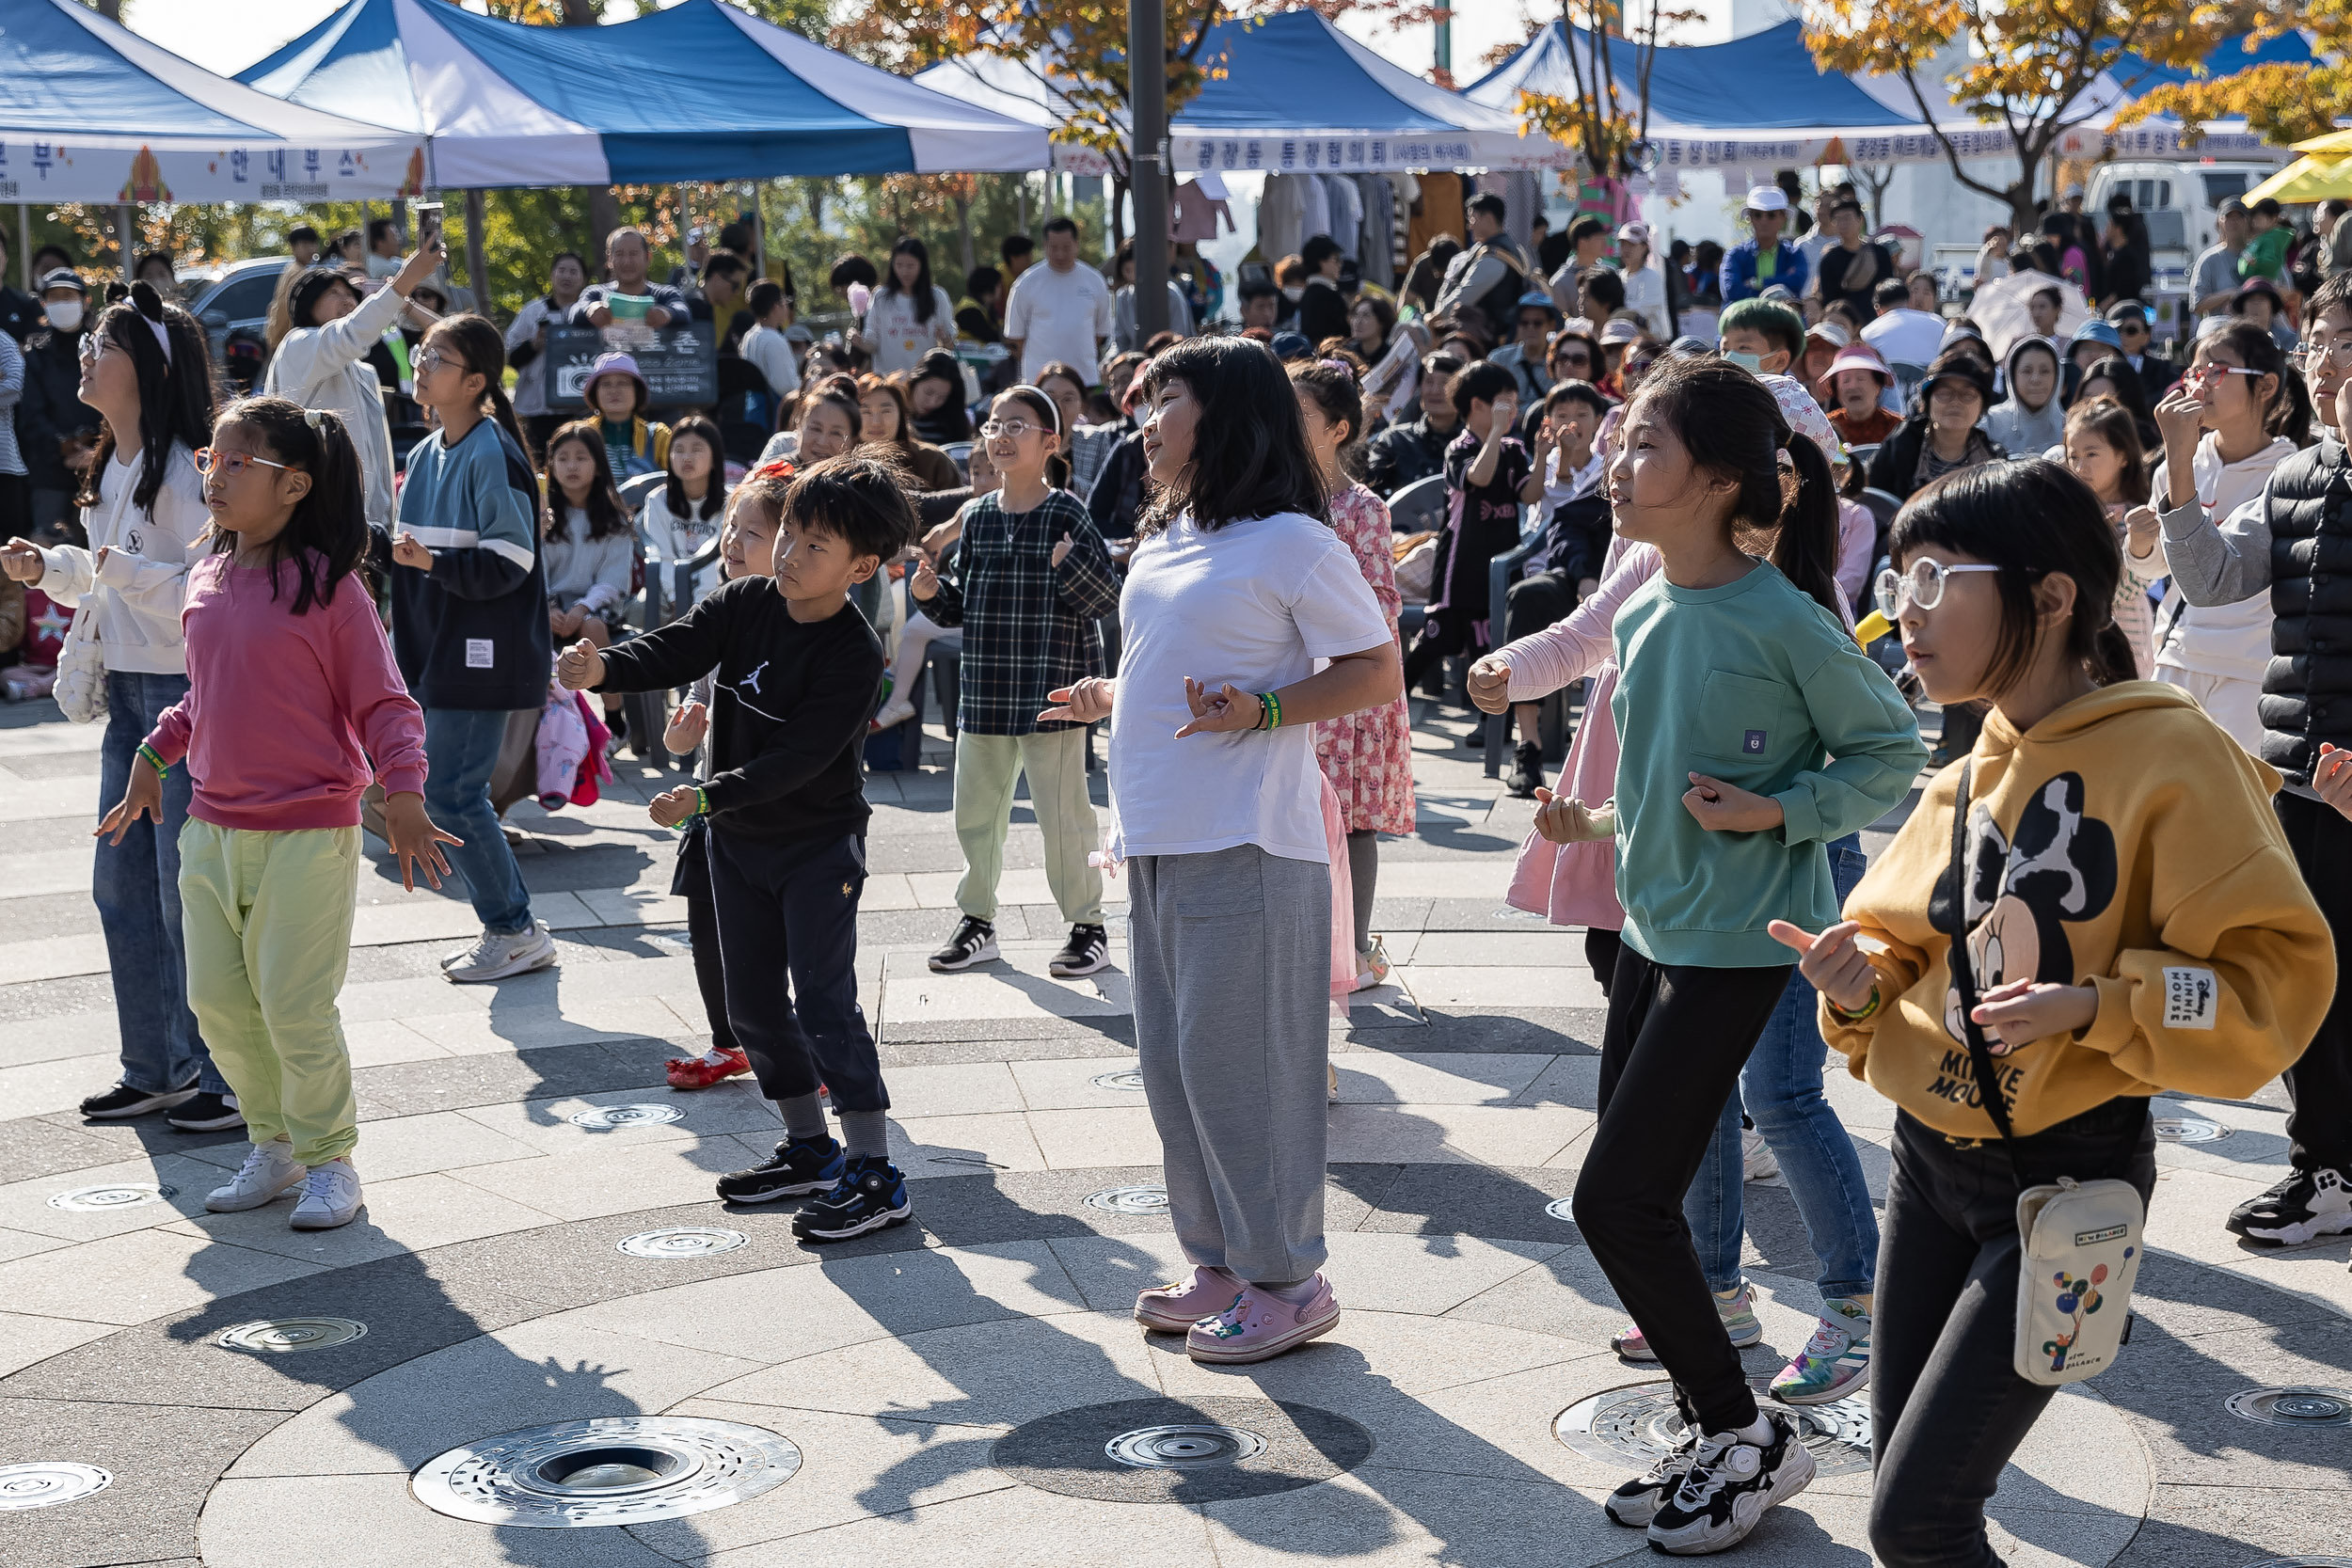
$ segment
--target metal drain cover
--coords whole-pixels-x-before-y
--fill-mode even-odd
[[[1670,1449],[1686,1429],[1675,1405],[1670,1383],[1651,1382],[1597,1394],[1564,1411],[1553,1422],[1554,1435],[1567,1448],[1591,1458],[1639,1471]],[[1871,1468],[1871,1418],[1867,1395],[1813,1406],[1791,1407],[1759,1397],[1758,1406],[1793,1418],[1822,1475],[1867,1474]]]
[[[0,1511],[23,1511],[63,1504],[94,1495],[109,1486],[113,1478],[107,1470],[91,1465],[68,1462],[35,1462],[0,1465]]]
[[[1155,1215],[1167,1213],[1168,1207],[1168,1196],[1164,1187],[1140,1185],[1105,1189],[1089,1195],[1085,1200],[1087,1205],[1099,1211],[1133,1215]]]
[[[773,1433],[738,1423],[693,1418],[602,1418],[515,1432],[449,1450],[425,1464],[412,1478],[411,1493],[424,1505],[444,1515],[485,1524],[538,1528],[573,1528],[636,1524],[707,1512],[760,1495],[789,1480],[803,1462],[798,1447]]]
[[[358,1340],[369,1333],[366,1324],[353,1320],[329,1317],[306,1317],[251,1322],[235,1325],[220,1333],[215,1342],[223,1348],[275,1354],[284,1354],[329,1348]]]
[[[1063,1411],[1025,1423],[997,1440],[991,1453],[994,1466],[1019,1481],[1048,1492],[1101,1501],[1181,1504],[1266,1496],[1313,1485],[1354,1468],[1372,1454],[1375,1440],[1359,1424],[1329,1412],[1283,1401],[1205,1395],[1189,1401],[1162,1398],[1125,1401]]]
[[[167,1184],[114,1183],[57,1193],[48,1199],[48,1206],[58,1210],[77,1212],[105,1212],[159,1202],[177,1196],[177,1189]]]
[[[684,1119],[686,1113],[678,1107],[659,1103],[628,1103],[595,1107],[573,1114],[568,1119],[572,1125],[590,1131],[612,1131],[627,1127],[675,1123]]]
[[[2226,1408],[2241,1418],[2261,1423],[2295,1427],[2352,1427],[2352,1391],[2301,1386],[2249,1389],[2232,1396],[2225,1402]]]
[[[2189,1117],[2155,1117],[2153,1124],[2157,1140],[2186,1144],[2198,1144],[2213,1142],[2230,1136],[2232,1129],[2203,1118]]]
[[[1267,1446],[1263,1434],[1243,1429],[1213,1425],[1164,1424],[1122,1433],[1104,1445],[1106,1457],[1130,1467],[1158,1468],[1209,1468],[1228,1465],[1261,1455]]]
[[[1145,1088],[1143,1076],[1138,1069],[1126,1069],[1097,1074],[1090,1081],[1092,1085],[1100,1089],[1140,1092]]]
[[[691,1259],[731,1251],[747,1244],[748,1238],[741,1232],[714,1227],[678,1227],[647,1231],[629,1236],[619,1243],[617,1250],[628,1256],[657,1259]]]

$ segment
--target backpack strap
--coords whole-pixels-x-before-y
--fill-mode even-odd
[[[1980,1026],[1973,1020],[1979,998],[1968,944],[1967,897],[1972,875],[1967,850],[1967,826],[1973,763],[1972,758],[1962,765],[1955,800],[1950,859],[1953,878],[1953,921],[1947,964],[1961,1001],[1961,1024],[1980,1100],[2007,1150],[2021,1189],[2026,1184],[2016,1156],[2013,1129],[2005,1100],[1999,1089],[1994,1059]]]

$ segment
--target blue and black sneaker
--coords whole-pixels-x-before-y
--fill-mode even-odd
[[[913,1211],[902,1174],[884,1157],[864,1157],[850,1161],[839,1182],[823,1196],[806,1205],[794,1218],[793,1228],[796,1236],[808,1241],[844,1240],[907,1222]]]
[[[829,1191],[840,1181],[847,1165],[846,1155],[837,1141],[828,1138],[791,1140],[777,1144],[773,1157],[763,1164],[722,1176],[716,1183],[717,1194],[724,1201],[750,1204]]]

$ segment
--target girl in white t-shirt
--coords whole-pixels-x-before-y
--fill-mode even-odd
[[[1170,1212],[1192,1275],[1138,1296],[1135,1315],[1151,1330],[1187,1334],[1187,1354],[1207,1362],[1260,1361],[1329,1331],[1340,1310],[1322,1274],[1327,1009],[1332,958],[1330,866],[1313,725],[1397,700],[1404,689],[1397,642],[1359,566],[1327,522],[1327,499],[1286,373],[1269,351],[1248,339],[1194,339],[1162,354],[1148,371],[1144,451],[1159,498],[1141,521],[1120,608],[1125,642],[1118,679],[1088,679],[1054,692],[1044,720],[1111,721],[1109,856],[1130,871],[1131,959],[1139,1061],[1164,1158]]]
[[[954,349],[956,339],[953,307],[945,290],[934,285],[926,245],[914,236],[901,236],[893,248],[890,263],[861,323],[861,332],[873,359],[872,370],[882,376],[914,370],[932,348]]]

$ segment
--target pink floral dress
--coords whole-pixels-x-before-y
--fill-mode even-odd
[[[1400,835],[1412,833],[1416,823],[1408,714],[1403,695],[1389,705],[1316,724],[1317,757],[1337,796],[1347,831],[1374,831]],[[1386,504],[1363,485],[1354,484],[1331,498],[1330,510],[1335,531],[1353,551],[1393,634],[1397,631],[1402,602],[1394,569],[1391,519]]]

